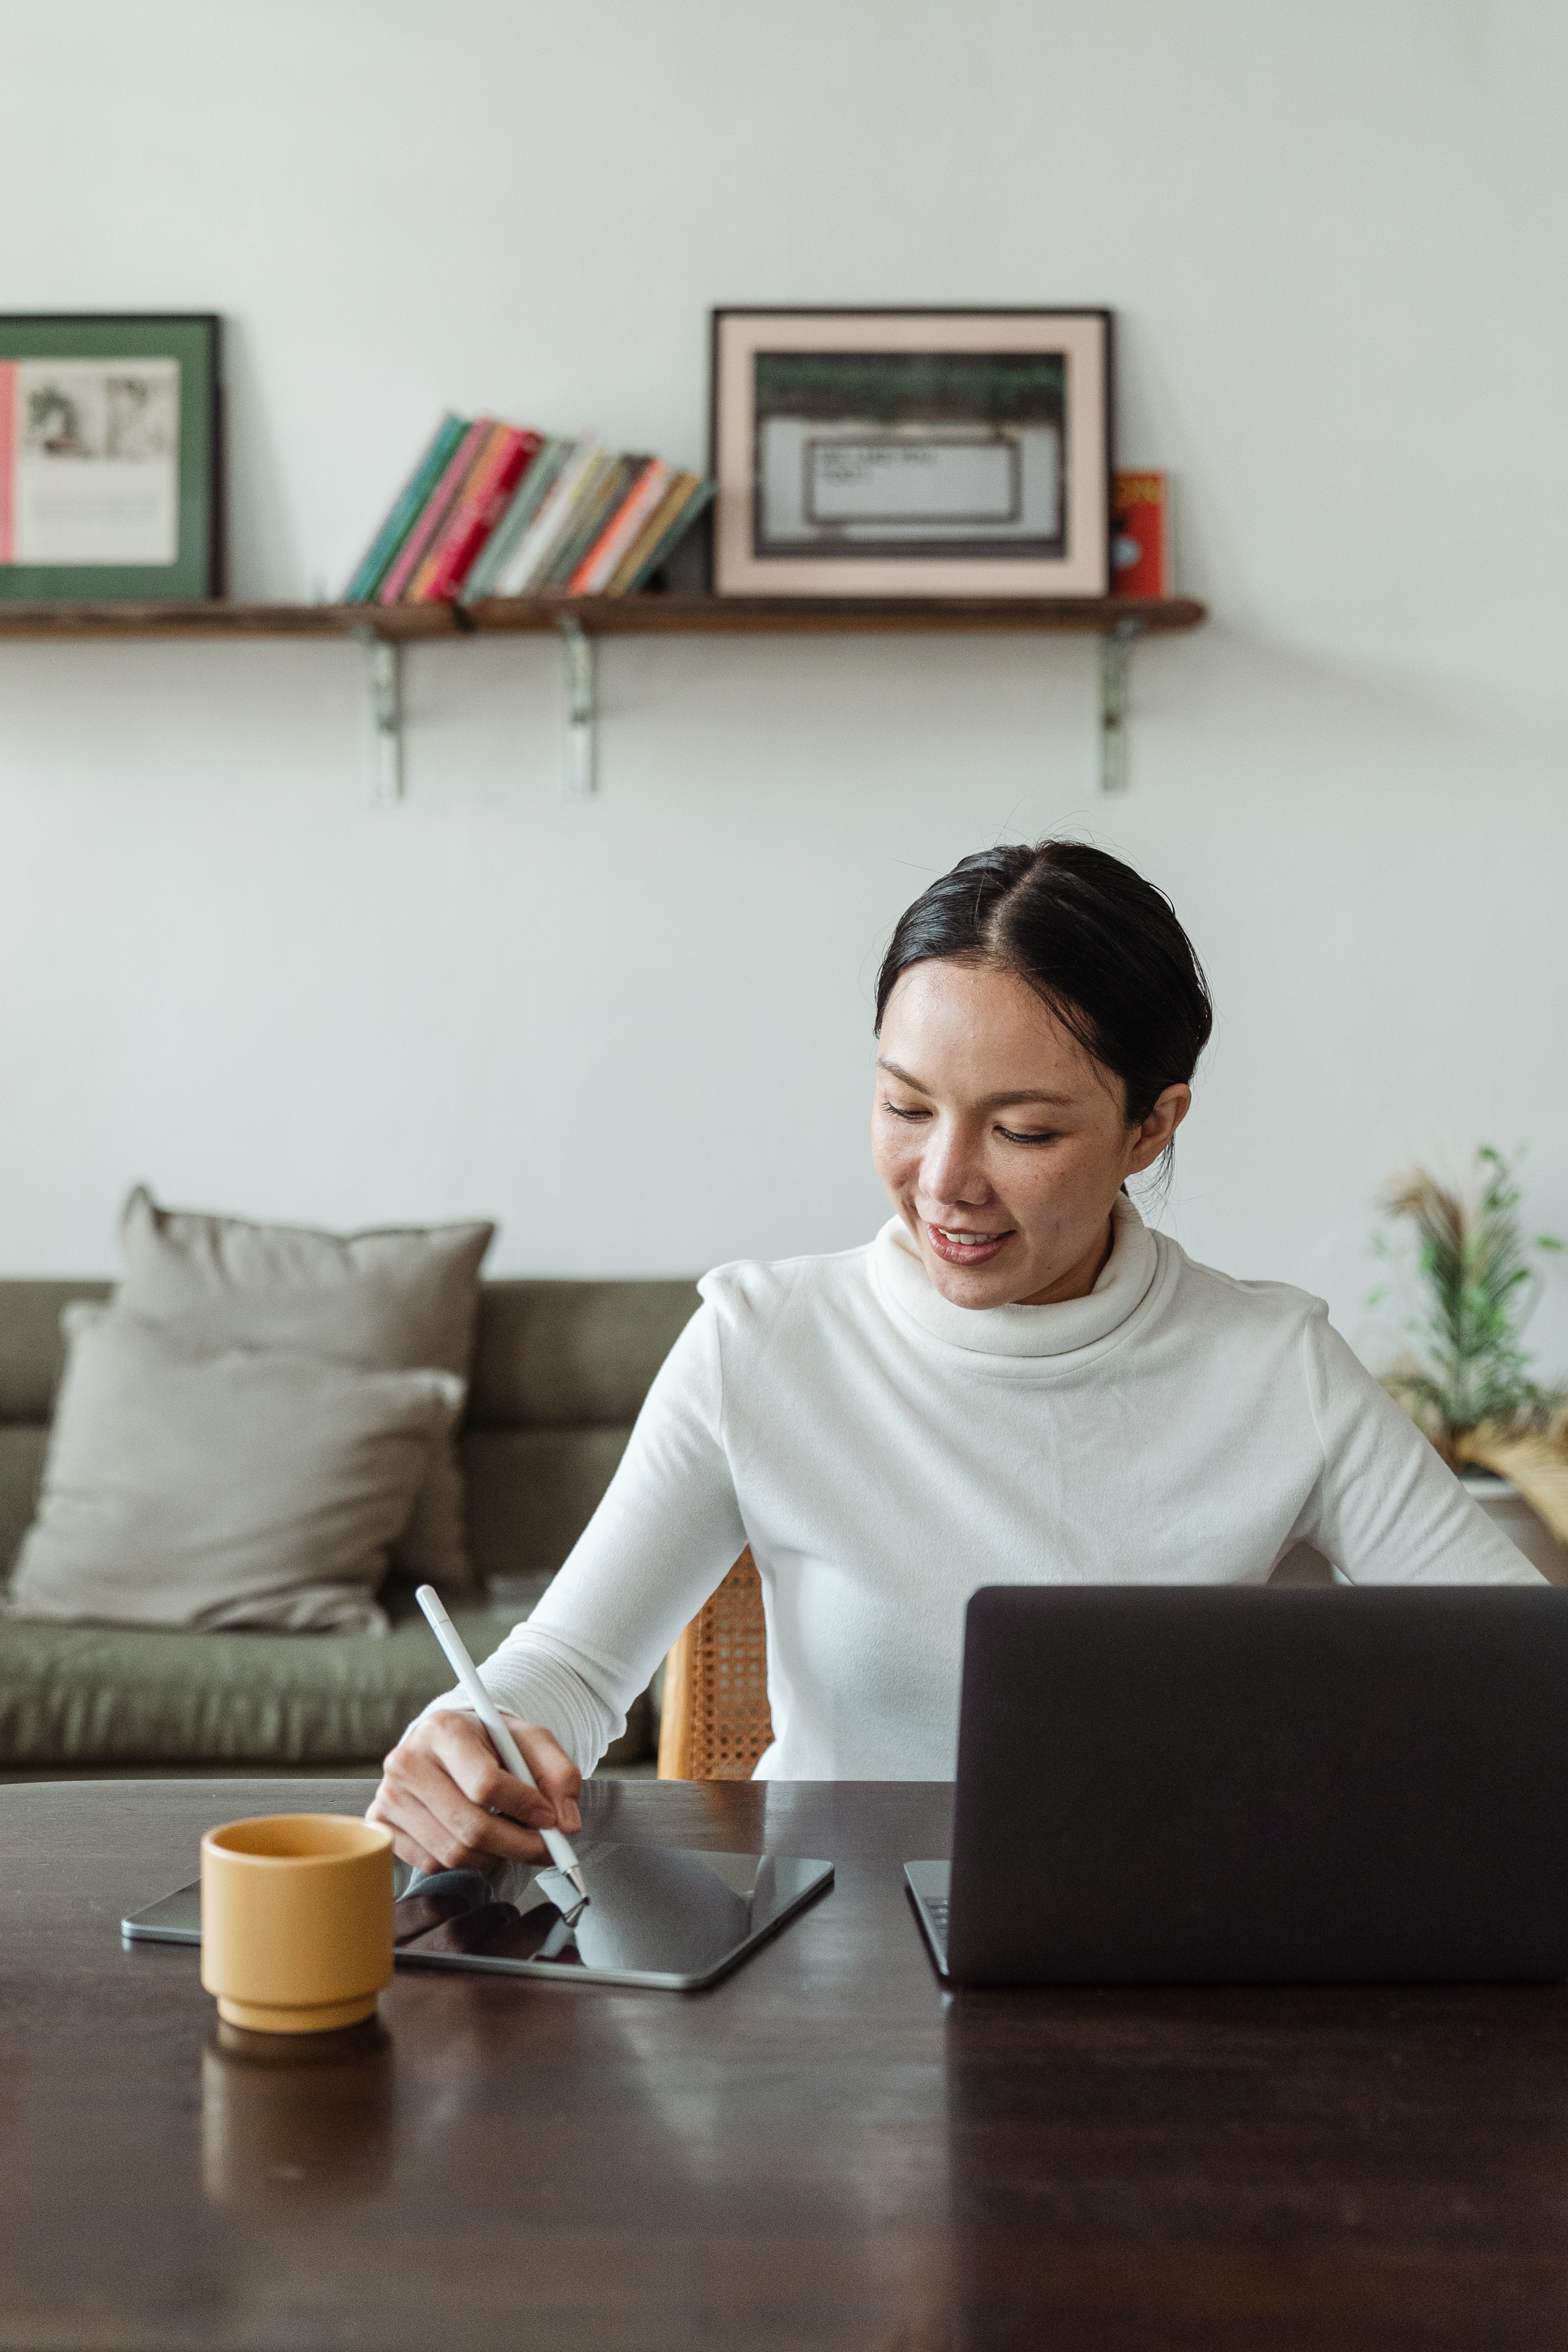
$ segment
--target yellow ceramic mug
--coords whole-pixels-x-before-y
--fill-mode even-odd
[[[230,2024],[252,2031],[288,2033],[324,2032],[353,2024],[375,2012],[379,1990],[393,1979],[393,1846],[389,1831],[351,1817],[295,1813],[238,1822],[211,1830],[201,1847],[202,1983],[217,1997],[219,2015]]]

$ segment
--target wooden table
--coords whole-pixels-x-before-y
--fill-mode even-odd
[[[1568,1993],[1549,1990],[996,1993],[943,2000],[900,1888],[902,1858],[946,1852],[949,1791],[928,1786],[605,1784],[585,1792],[590,1834],[833,1856],[837,1889],[721,1988],[688,1997],[405,1972],[383,2001],[385,2040],[345,2056],[286,2051],[268,2065],[220,2051],[194,1950],[120,1946],[119,1916],[194,1874],[199,1830],[217,1820],[294,1805],[360,1811],[362,1783],[55,1783],[0,1790],[0,2346],[5,2352],[321,2347],[549,2347],[549,2352],[990,2352],[1201,2347],[1207,2352],[1543,2347],[1568,2342]]]

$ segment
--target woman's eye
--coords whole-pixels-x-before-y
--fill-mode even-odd
[[[886,1099],[883,1108],[898,1118],[910,1121],[921,1119],[929,1115],[923,1107],[903,1107]]]
[[[1055,1131],[1016,1131],[998,1127],[996,1130],[998,1135],[1007,1141],[1025,1144],[1039,1144],[1047,1143],[1055,1139]]]

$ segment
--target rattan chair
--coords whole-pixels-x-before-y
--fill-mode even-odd
[[[658,1770],[661,1780],[747,1780],[773,1737],[767,1694],[765,1627],[759,1575],[748,1548],[667,1654]]]

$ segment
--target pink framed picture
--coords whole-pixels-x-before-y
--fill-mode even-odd
[[[1104,310],[725,309],[712,313],[712,472],[715,479],[714,586],[718,594],[758,596],[1100,596],[1110,590],[1110,313]]]

